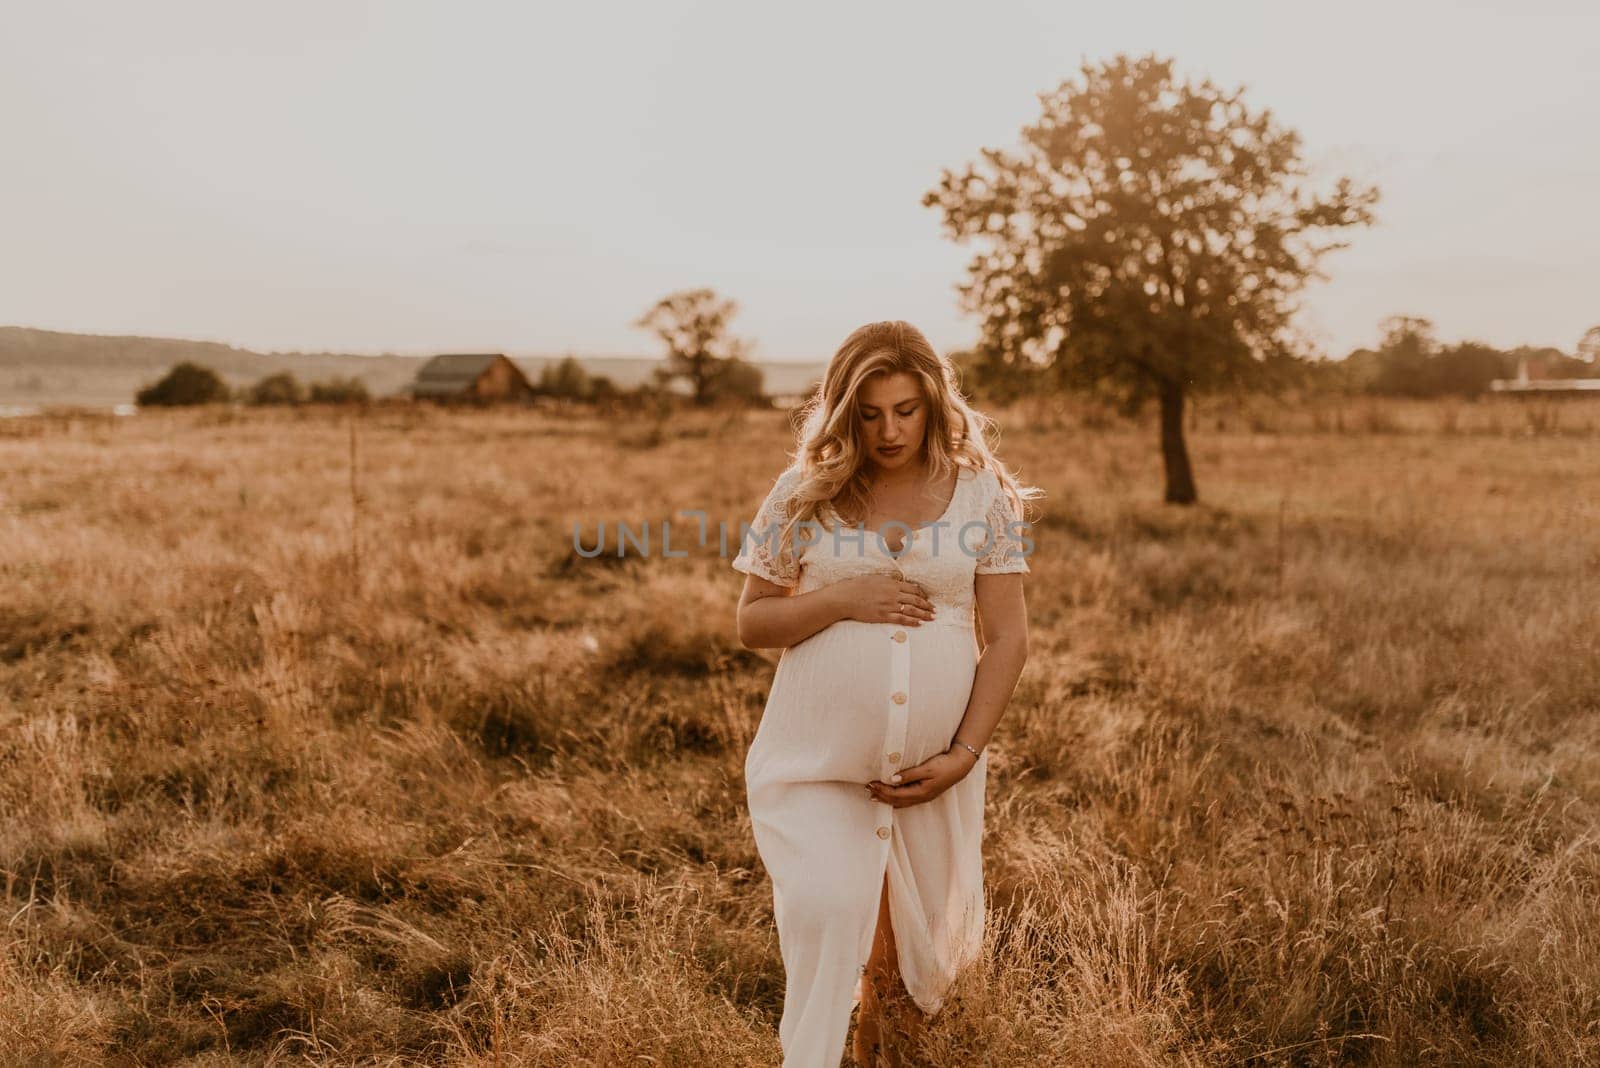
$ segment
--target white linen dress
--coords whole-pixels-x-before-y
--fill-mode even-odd
[[[974,626],[974,574],[1028,573],[1013,507],[992,470],[962,467],[948,507],[939,520],[904,534],[898,555],[878,533],[838,526],[837,514],[829,512],[830,529],[802,533],[782,549],[771,532],[781,529],[800,470],[793,464],[780,475],[742,539],[732,568],[805,593],[863,573],[898,574],[925,587],[937,617],[918,626],[841,620],[783,650],[744,768],[754,840],[771,882],[787,987],[779,1030],[785,1068],[838,1068],[868,959],[885,876],[900,973],[916,1004],[930,1014],[939,1010],[957,971],[981,951],[984,917],[981,843],[987,755],[960,781],[932,801],[899,809],[871,797],[864,787],[948,749],[966,711],[979,652]]]

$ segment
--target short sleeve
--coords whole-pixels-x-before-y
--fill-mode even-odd
[[[978,556],[975,574],[1028,574],[1030,570],[1026,557],[1026,551],[1031,551],[1031,544],[1025,547],[1021,536],[1029,532],[996,474],[987,468],[984,472],[983,486],[988,498],[985,514],[986,534],[989,539],[987,551]]]
[[[742,524],[735,534],[740,540],[739,551],[731,565],[735,570],[760,577],[778,585],[792,588],[798,584],[801,565],[792,550],[793,538],[788,539],[788,546],[780,546],[779,539],[789,514],[790,497],[799,480],[799,469],[791,466],[780,475],[759,508],[753,521],[747,525]]]

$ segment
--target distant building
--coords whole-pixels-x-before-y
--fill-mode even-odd
[[[533,399],[534,390],[521,369],[503,354],[447,354],[433,357],[419,370],[409,390],[410,395],[417,400],[487,404],[499,402],[527,403]]]
[[[1568,378],[1552,377],[1544,361],[1524,355],[1518,358],[1517,376],[1512,379],[1495,379],[1490,384],[1491,390],[1502,392],[1559,392],[1600,391],[1600,378]]]

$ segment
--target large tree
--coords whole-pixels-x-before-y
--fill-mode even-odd
[[[1167,502],[1191,503],[1198,499],[1183,432],[1184,398],[1193,392],[1250,388],[1284,382],[1310,351],[1292,329],[1295,293],[1313,276],[1318,257],[1346,243],[1315,241],[1315,232],[1371,222],[1378,193],[1341,177],[1325,195],[1310,188],[1297,134],[1246,108],[1241,92],[1174,78],[1171,60],[1120,55],[1041,95],[1042,115],[1023,130],[1020,150],[982,149],[980,161],[947,171],[922,202],[942,210],[944,230],[955,240],[981,246],[960,289],[964,308],[982,318],[981,359],[1038,374],[1054,387],[1108,389],[1134,408],[1150,397],[1159,401]]]
[[[658,380],[664,383],[680,377],[689,380],[695,405],[706,405],[724,395],[740,395],[747,391],[752,371],[755,376],[755,389],[758,394],[761,388],[760,371],[744,359],[752,345],[730,333],[728,324],[738,307],[733,300],[721,298],[709,287],[675,292],[657,302],[634,325],[653,331],[667,346],[666,364],[655,373]]]

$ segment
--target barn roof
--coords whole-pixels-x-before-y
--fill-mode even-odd
[[[469,392],[481,376],[496,362],[506,358],[501,353],[482,354],[448,354],[432,357],[419,369],[410,389],[414,397],[435,397],[452,396]],[[508,360],[519,377],[526,381],[526,377],[515,363]]]
[[[493,363],[502,358],[502,353],[484,354],[446,354],[432,357],[417,372],[417,382],[447,381],[468,384],[477,380]]]

